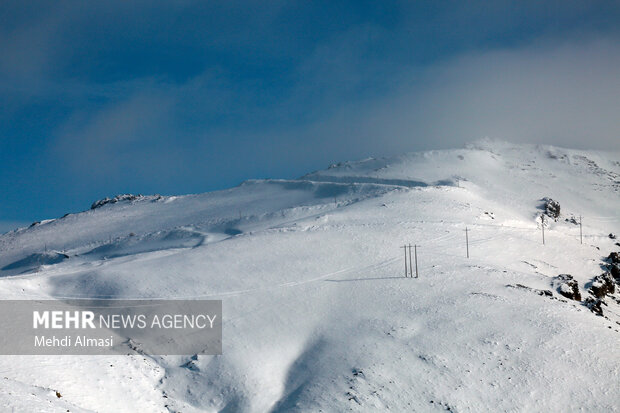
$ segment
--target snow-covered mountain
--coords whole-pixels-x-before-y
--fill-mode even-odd
[[[223,355],[190,357],[104,356],[0,356],[2,411],[115,412],[282,411],[577,411],[619,411],[620,405],[620,293],[596,297],[588,290],[601,284],[595,277],[608,270],[608,254],[620,250],[619,240],[609,236],[620,233],[620,154],[481,141],[462,149],[414,153],[394,158],[340,163],[294,180],[251,180],[229,190],[186,196],[125,196],[97,202],[88,210],[0,235],[0,295],[3,299],[89,297],[114,298],[207,298],[223,300]],[[404,278],[403,244],[417,246],[419,278]],[[540,220],[547,198],[560,202],[560,217],[547,216],[544,246]],[[577,284],[581,301],[560,295],[573,282],[561,274],[570,274]],[[466,227],[470,258],[466,258]],[[584,240],[580,243],[580,215]]]

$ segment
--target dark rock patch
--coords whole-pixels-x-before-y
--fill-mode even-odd
[[[561,274],[556,277],[560,284],[557,290],[560,294],[567,298],[578,301],[581,301],[581,296],[578,285],[577,281],[573,279],[572,275],[568,274]]]
[[[613,279],[611,273],[607,272],[595,277],[592,281],[592,285],[589,291],[592,295],[599,299],[604,297],[608,294],[615,294],[615,284]]]
[[[614,295],[616,291],[616,283],[620,284],[620,253],[616,252],[611,252],[605,261],[611,263],[607,265],[602,265],[603,268],[608,268],[609,270],[593,278],[590,287],[588,291],[591,295],[584,300],[584,305],[590,309],[593,313],[606,318],[603,314],[602,306],[607,306],[606,299],[609,298],[620,304],[620,300]]]
[[[112,198],[107,197],[96,201],[92,204],[90,209],[96,209],[108,204],[113,204],[122,201],[134,201],[138,199],[143,198],[143,196],[139,194],[138,195],[130,194],[119,194]]]
[[[602,305],[607,305],[600,299],[591,297],[587,297],[584,301],[584,305],[589,308],[592,312],[600,316],[603,316],[603,312]]]
[[[163,197],[160,195],[148,196],[144,196],[140,194],[136,195],[132,194],[121,194],[111,198],[107,197],[96,201],[92,204],[90,209],[96,209],[109,204],[113,204],[124,201],[129,202],[144,200],[149,199],[153,201],[157,201]]]
[[[546,197],[541,200],[544,202],[545,215],[557,221],[560,215],[560,203],[550,198]]]

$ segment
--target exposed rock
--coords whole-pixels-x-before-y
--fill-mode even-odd
[[[556,222],[560,214],[560,206],[559,202],[547,197],[546,197],[542,199],[545,203],[544,205],[545,209],[545,213],[548,217],[553,218]]]
[[[602,298],[606,295],[615,293],[615,284],[613,279],[611,273],[607,272],[595,277],[592,282],[592,285],[589,291],[593,295],[598,298]]]
[[[155,201],[161,199],[161,195],[148,196],[129,194],[121,194],[111,198],[107,197],[103,199],[96,201],[91,205],[91,209],[96,209],[108,204],[114,204],[122,201],[126,201],[130,202],[138,200],[144,200],[149,199]]]
[[[611,233],[609,235],[610,240],[611,239],[615,239],[617,238],[615,234]]]
[[[593,298],[591,297],[587,297],[584,301],[584,305],[590,309],[591,311],[600,316],[604,316],[603,315],[602,305],[606,305],[602,300]]]
[[[581,297],[578,284],[576,280],[574,280],[572,276],[568,274],[561,274],[556,278],[561,282],[557,290],[562,295],[567,298],[578,301],[581,301]]]
[[[620,253],[618,252],[611,252],[608,257],[608,258],[612,264],[616,264],[620,263]]]
[[[91,209],[95,209],[103,206],[108,204],[112,204],[116,203],[120,201],[133,201],[144,197],[140,195],[126,194],[121,194],[111,198],[107,197],[100,200],[96,201],[91,205]]]
[[[616,263],[609,266],[608,265],[609,271],[613,277],[614,279],[615,277],[616,281],[620,283],[620,263]]]

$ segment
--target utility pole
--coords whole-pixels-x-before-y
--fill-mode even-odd
[[[408,245],[409,251],[409,264],[410,276],[413,277],[412,265],[411,256],[411,246],[410,244]]]
[[[411,244],[400,247],[404,249],[405,257],[405,278],[409,277],[413,278],[413,269],[415,263],[415,274],[416,274],[415,278],[418,278],[417,251],[417,245],[412,245]],[[414,249],[414,262],[412,262],[411,250],[412,246]]]
[[[418,269],[417,254],[417,249],[418,245],[405,244],[399,248],[404,248],[405,260],[404,259],[405,267],[405,276],[406,278],[410,277],[413,278],[413,270],[415,265],[415,278],[419,277]],[[413,246],[414,252],[414,260],[412,263],[412,259],[411,250]]]
[[[583,244],[582,233],[582,217],[580,214],[579,218],[580,234],[580,243]]]
[[[466,236],[466,244],[467,258],[469,258],[469,254],[468,241],[468,229],[467,226],[465,230]]]

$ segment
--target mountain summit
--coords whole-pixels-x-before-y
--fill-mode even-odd
[[[223,300],[224,347],[222,356],[166,357],[122,356],[80,357],[0,357],[6,391],[12,394],[11,406],[27,405],[29,410],[96,411],[118,408],[136,411],[374,411],[528,411],[616,411],[620,370],[620,301],[617,256],[620,227],[620,154],[507,143],[483,140],[461,149],[434,151],[340,163],[293,180],[251,180],[228,190],[185,196],[120,196],[93,203],[93,208],[0,235],[0,293],[4,299],[94,298],[206,298]],[[414,245],[419,278],[405,277],[406,246]]]

